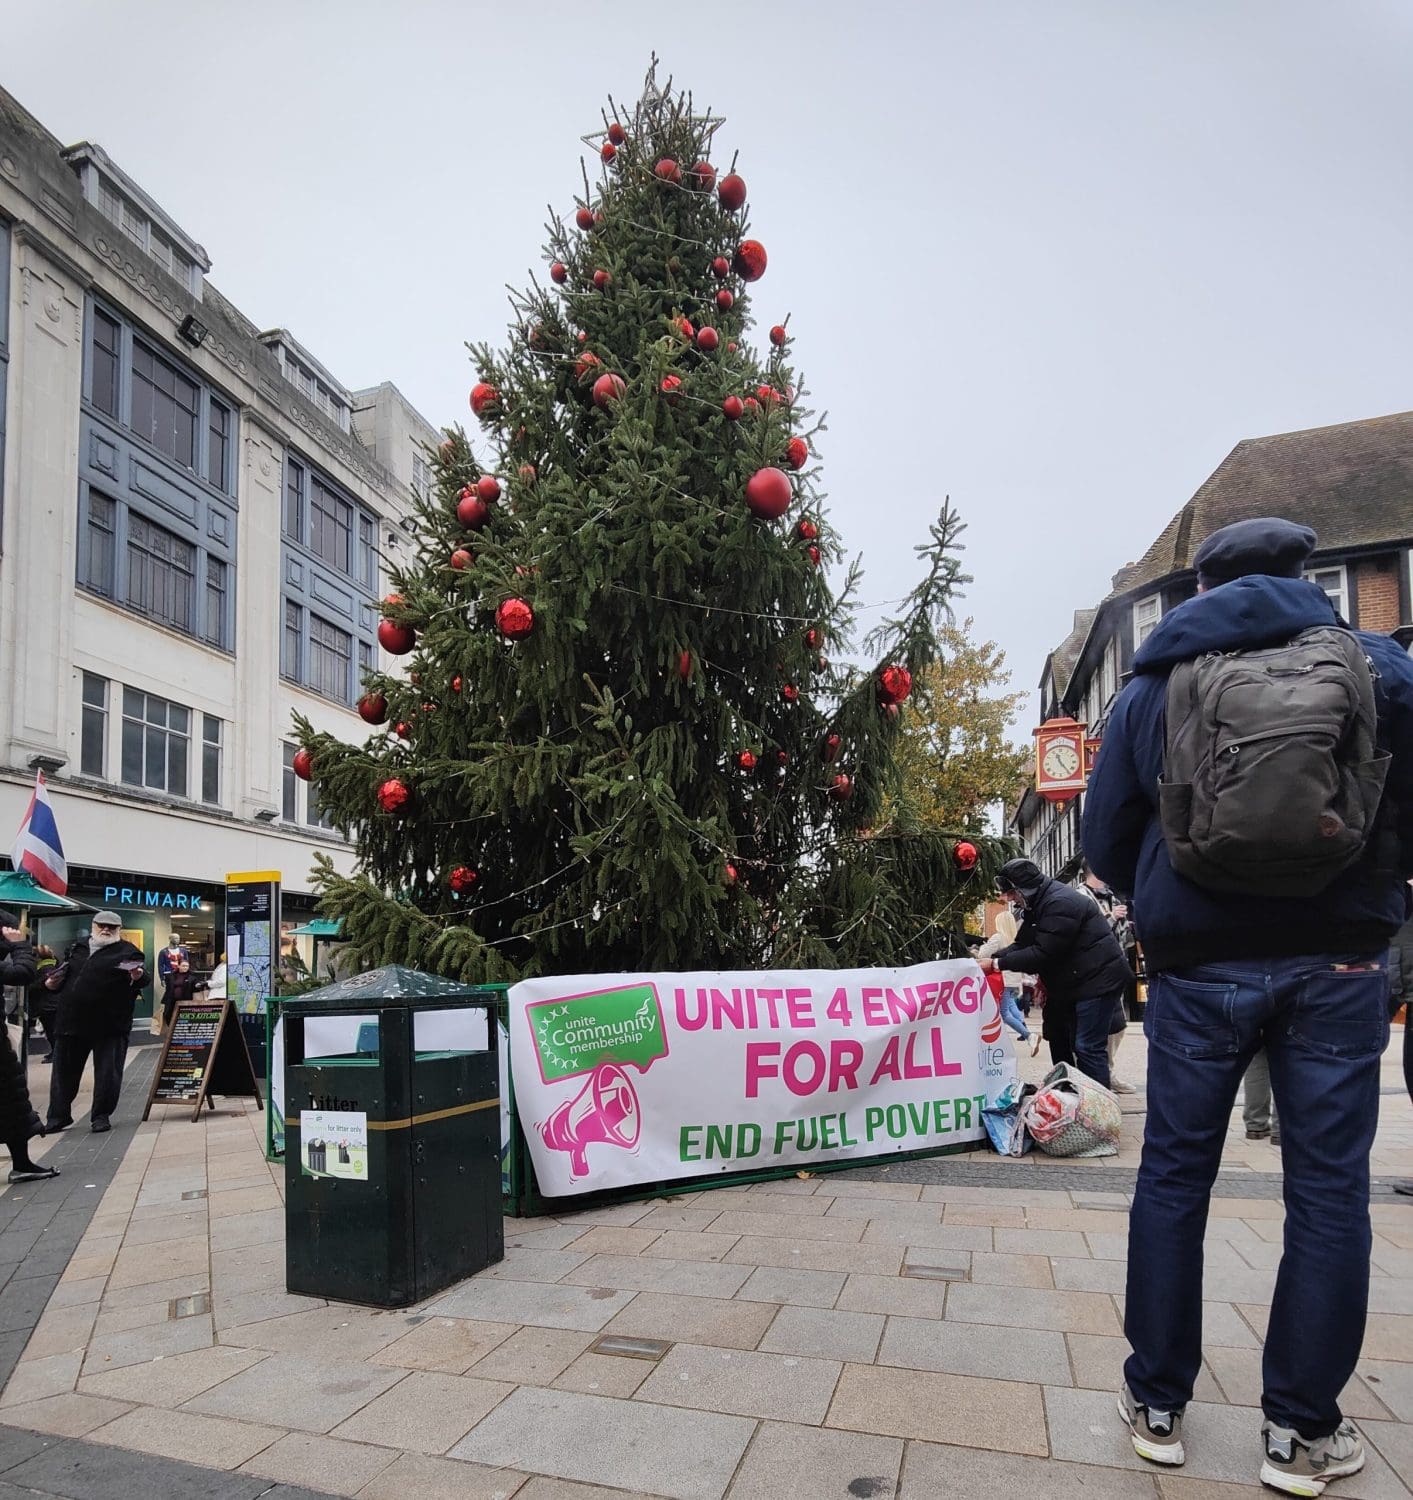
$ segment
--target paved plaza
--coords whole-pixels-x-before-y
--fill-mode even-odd
[[[195,1125],[179,1110],[135,1126],[143,1091],[132,1081],[113,1134],[122,1157],[0,1196],[7,1227],[28,1225],[38,1250],[6,1251],[17,1362],[0,1399],[0,1495],[194,1495],[240,1500],[311,1493],[403,1500],[827,1500],[1082,1494],[1095,1500],[1237,1500],[1263,1493],[1256,1484],[1260,1353],[1282,1233],[1277,1150],[1245,1141],[1235,1115],[1206,1247],[1206,1360],[1186,1426],[1188,1464],[1160,1475],[1135,1458],[1113,1406],[1125,1344],[1122,1338],[1127,1213],[1144,1093],[1125,1098],[1125,1143],[1119,1158],[1005,1161],[985,1152],[733,1187],[509,1223],[502,1265],[405,1311],[373,1311],[284,1292],[283,1168],[263,1159],[263,1115],[234,1101]],[[1408,1500],[1413,1479],[1413,1203],[1388,1191],[1392,1176],[1413,1176],[1413,1108],[1401,1088],[1399,1033],[1385,1059],[1370,1318],[1362,1362],[1343,1399],[1368,1439],[1368,1465],[1327,1492],[1350,1500]],[[23,1275],[29,1256],[44,1253],[45,1229],[33,1230],[48,1201],[61,1205],[45,1223],[92,1215],[53,1273]],[[1132,1027],[1119,1072],[1141,1082],[1144,1049]],[[81,1153],[93,1144],[83,1124],[45,1149]]]

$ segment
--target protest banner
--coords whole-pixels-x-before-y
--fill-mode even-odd
[[[1016,1073],[997,1004],[976,964],[967,958],[894,969],[574,976],[525,980],[510,988],[511,1056],[518,1109],[542,1193],[557,1196],[642,1184],[954,1146],[986,1138],[980,1112]]]

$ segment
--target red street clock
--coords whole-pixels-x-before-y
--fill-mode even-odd
[[[1040,796],[1057,803],[1069,801],[1083,791],[1086,785],[1088,765],[1086,726],[1070,718],[1049,719],[1033,731],[1036,742],[1036,791]]]

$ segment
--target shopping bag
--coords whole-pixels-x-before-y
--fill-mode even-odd
[[[1052,1068],[1033,1097],[1022,1108],[1022,1121],[1040,1149],[1050,1155],[1069,1157],[1095,1157],[1117,1154],[1122,1115],[1117,1099],[1110,1091],[1072,1065],[1061,1063]]]
[[[1035,1092],[1034,1084],[1021,1085],[1018,1080],[1013,1080],[1001,1091],[993,1105],[982,1108],[982,1118],[992,1145],[999,1154],[1010,1156],[1020,1156],[1030,1149],[1032,1144],[1022,1119],[1022,1106]]]

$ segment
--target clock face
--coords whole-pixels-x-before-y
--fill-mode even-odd
[[[1042,772],[1051,780],[1060,781],[1071,780],[1077,776],[1080,765],[1080,755],[1074,744],[1066,740],[1058,740],[1051,743],[1044,753],[1041,763]]]

